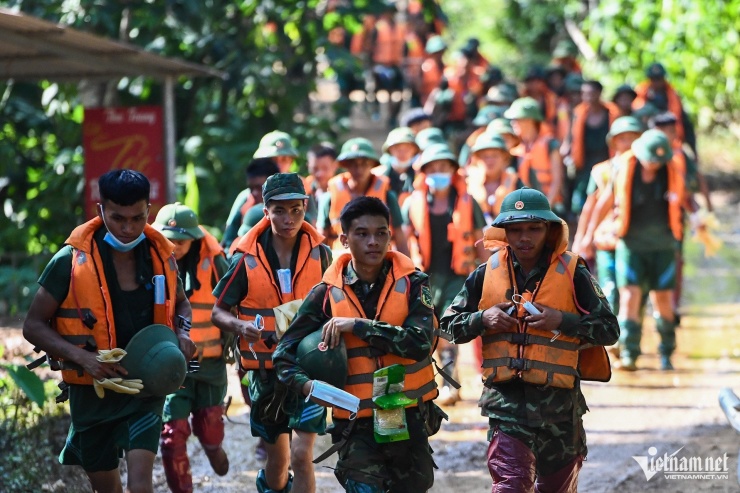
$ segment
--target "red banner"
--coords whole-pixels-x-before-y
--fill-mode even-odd
[[[99,177],[110,170],[119,169],[130,169],[140,171],[149,179],[151,185],[150,200],[152,206],[150,212],[150,220],[154,218],[157,212],[166,202],[165,162],[162,108],[156,105],[147,107],[103,108],[85,109],[83,128],[83,144],[85,160],[85,210],[88,220],[96,215],[96,205],[100,200],[98,185]]]

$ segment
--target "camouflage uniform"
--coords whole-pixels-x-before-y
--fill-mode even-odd
[[[406,409],[411,439],[379,445],[374,439],[372,418],[357,418],[347,442],[340,451],[335,474],[346,491],[381,492],[420,492],[428,490],[433,484],[433,463],[427,435],[417,407]],[[402,326],[394,326],[380,320],[365,321],[357,319],[352,333],[378,350],[378,355],[390,353],[419,361],[430,354],[433,336],[433,311],[427,276],[419,271],[410,275],[409,314]],[[296,355],[299,342],[309,334],[322,328],[332,317],[330,303],[324,303],[327,290],[326,283],[319,283],[307,296],[296,317],[279,343],[273,355],[273,363],[279,379],[295,391],[301,393],[303,386],[311,378],[297,365]],[[350,262],[344,274],[344,282],[352,287],[368,317],[375,318],[380,294],[392,264],[386,261],[378,277],[378,282],[372,284],[360,280]],[[330,431],[335,443],[341,440],[342,433],[349,424],[348,420],[335,419]]]
[[[534,386],[518,379],[483,389],[479,403],[483,415],[489,418],[489,440],[496,441],[498,435],[502,433],[523,442],[534,455],[537,475],[543,477],[553,474],[575,459],[585,456],[587,452],[585,435],[583,431],[582,416],[588,409],[578,383],[573,389]],[[578,264],[573,280],[576,298],[580,306],[589,311],[588,315],[579,315],[563,312],[559,329],[563,335],[579,337],[585,341],[599,345],[610,345],[616,341],[619,333],[618,323],[598,285],[585,266]],[[482,314],[479,305],[483,288],[486,264],[478,267],[467,279],[464,286],[441,320],[441,328],[457,344],[468,342],[483,334]],[[533,291],[548,270],[550,251],[545,250],[537,265],[526,276],[512,252],[512,258],[519,292]]]

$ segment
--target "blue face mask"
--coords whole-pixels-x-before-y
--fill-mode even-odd
[[[143,232],[137,238],[127,244],[122,242],[112,234],[108,231],[104,237],[104,241],[110,246],[117,251],[122,252],[126,252],[130,251],[134,248],[146,238]],[[101,216],[106,227],[106,229],[109,229],[105,220],[103,211],[103,207],[101,204],[100,208]]]
[[[428,187],[433,191],[443,191],[450,187],[452,176],[450,173],[432,173],[426,176],[425,182]]]

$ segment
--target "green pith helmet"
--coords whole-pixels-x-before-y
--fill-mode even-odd
[[[509,120],[505,118],[498,118],[489,123],[486,129],[486,133],[491,133],[495,134],[504,135],[508,134],[513,136],[517,136]]]
[[[487,103],[498,105],[508,106],[515,100],[518,98],[518,94],[516,90],[507,84],[498,84],[498,85],[491,87],[488,91],[485,98]]]
[[[471,150],[472,153],[488,149],[496,149],[504,151],[508,153],[508,149],[502,136],[498,134],[485,132],[478,136]]]
[[[322,343],[322,330],[317,330],[303,338],[297,347],[297,364],[307,373],[310,378],[323,381],[338,388],[343,389],[346,382],[348,372],[347,353],[344,338],[340,338],[340,344],[331,350]]]
[[[418,171],[422,171],[426,165],[434,161],[441,160],[447,160],[453,163],[456,168],[458,167],[457,157],[455,155],[450,149],[446,143],[444,144],[433,144],[427,147],[422,153],[419,159],[414,164],[414,169]]]
[[[433,144],[446,144],[447,142],[441,129],[434,127],[429,127],[418,132],[416,136],[416,143],[421,151],[423,151],[428,147]]]
[[[159,231],[170,240],[196,240],[204,237],[204,233],[199,227],[198,217],[192,209],[178,202],[163,206],[159,211],[152,226]]]
[[[657,129],[651,129],[646,131],[637,139],[633,142],[631,148],[638,160],[643,163],[649,162],[665,164],[672,158],[673,154],[670,142],[665,134],[661,131]]]
[[[543,193],[537,190],[526,187],[523,187],[508,194],[503,200],[501,204],[500,214],[496,217],[492,224],[495,227],[504,227],[509,224],[527,222],[552,222],[561,223],[561,219],[557,215],[553,213],[547,198]]]
[[[660,79],[664,78],[667,74],[665,67],[660,63],[655,63],[651,64],[646,71],[646,76],[651,79]]]
[[[566,92],[571,93],[575,92],[580,93],[584,81],[583,77],[579,74],[575,73],[570,73],[564,78],[564,83]]]
[[[488,105],[479,109],[478,113],[472,122],[473,125],[479,127],[487,126],[490,122],[497,118],[502,118],[505,111],[505,107],[493,105]]]
[[[642,123],[637,118],[630,116],[624,116],[616,119],[611,125],[606,137],[607,144],[611,143],[612,138],[620,134],[625,133],[632,132],[640,134],[644,129]]]
[[[543,121],[542,111],[538,102],[534,99],[530,97],[523,97],[514,101],[508,110],[504,114],[505,118],[510,120],[521,119],[529,119],[537,121]]]
[[[163,324],[154,324],[146,327],[135,334],[125,348],[127,355],[119,362],[128,372],[126,379],[141,379],[144,387],[139,396],[156,396],[163,397],[178,390],[185,379],[187,367],[185,358],[179,347],[178,339],[173,330]]]
[[[578,48],[572,41],[568,40],[560,40],[553,51],[553,58],[566,58],[571,57],[575,58],[578,54]]]
[[[392,130],[388,135],[382,147],[382,150],[385,154],[389,148],[397,144],[406,143],[412,144],[417,147],[416,138],[410,127],[400,127]]]
[[[661,112],[656,106],[649,102],[647,102],[642,106],[632,111],[632,116],[639,119],[648,119],[653,117]]]
[[[293,146],[291,137],[288,133],[275,130],[264,135],[260,142],[259,147],[252,158],[263,158],[285,156],[298,157],[299,153]]]
[[[438,53],[443,51],[448,47],[442,37],[438,35],[435,35],[430,37],[427,41],[425,46],[425,50],[427,54],[431,54]]]
[[[345,142],[337,159],[338,162],[361,158],[365,158],[380,162],[379,158],[371,142],[367,139],[359,137],[357,138],[352,138]]]

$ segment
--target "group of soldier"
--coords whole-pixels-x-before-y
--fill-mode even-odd
[[[455,67],[442,67],[443,39],[427,38],[417,107],[397,115],[403,124],[389,132],[379,155],[367,138],[350,138],[337,151],[331,143],[316,143],[306,154],[308,177],[295,174],[301,156],[289,134],[276,130],[265,135],[246,170],[246,187],[234,202],[220,242],[199,224],[196,213],[178,202],[163,207],[149,226],[149,183],[141,173],[119,169],[101,177],[98,217],[76,228],[45,269],[24,326],[24,335],[61,367],[73,419],[60,462],[83,466],[95,491],[122,491],[117,461],[127,451],[129,491],[151,491],[154,458],[159,448],[169,487],[174,492],[194,491],[187,450],[188,435],[195,434],[216,474],[227,475],[230,465],[224,446],[223,402],[227,384],[227,363],[234,348],[244,396],[250,407],[250,426],[266,462],[256,478],[258,492],[315,491],[313,452],[316,434],[330,433],[338,456],[335,475],[348,492],[427,491],[433,484],[435,466],[428,440],[438,429],[444,413],[435,403],[452,406],[458,400],[457,345],[473,341],[484,388],[479,404],[489,423],[487,464],[496,492],[576,491],[579,470],[587,452],[582,417],[587,408],[579,383],[583,380],[607,381],[612,373],[605,345],[617,356],[616,368],[638,370],[643,311],[649,293],[659,335],[660,368],[671,371],[680,288],[681,244],[689,214],[694,229],[702,229],[693,192],[703,191],[691,125],[660,63],[649,66],[644,84],[619,87],[610,102],[603,100],[601,83],[582,79],[574,52],[561,45],[552,68],[531,70],[519,88],[497,76],[471,41]],[[170,327],[185,358],[200,363],[176,391],[160,396],[127,373],[124,350],[137,333],[155,323]],[[313,336],[326,356],[341,345],[346,351],[346,377],[339,386],[360,401],[355,411],[332,405],[331,426],[326,427],[328,402],[315,395],[321,371],[301,362],[301,343]],[[378,441],[373,372],[395,364],[404,366],[406,440]],[[153,280],[164,276],[164,295]],[[147,372],[163,371],[151,362]]]

